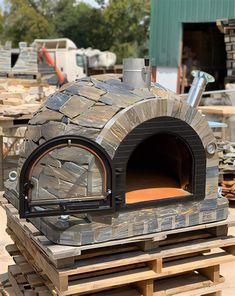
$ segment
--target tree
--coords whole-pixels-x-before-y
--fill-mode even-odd
[[[110,48],[118,55],[118,62],[121,62],[122,58],[125,57],[131,56],[135,57],[139,56],[139,57],[147,55],[148,51],[147,49],[148,33],[150,14],[150,0],[120,0],[118,1],[114,0],[110,0],[104,11],[105,19],[108,25],[109,30],[109,34],[113,39],[113,44]]]
[[[95,0],[98,5],[102,8],[104,8],[106,4],[106,1],[104,0]]]
[[[28,0],[29,4],[39,13],[44,16],[44,17],[49,18],[53,17],[58,5],[60,1],[61,0]]]
[[[58,4],[57,8],[55,12],[54,24],[56,32],[58,37],[66,37],[72,39],[79,48],[85,48],[90,47],[97,48],[103,50],[109,49],[111,45],[110,41],[112,40],[108,34],[107,25],[104,19],[102,10],[93,8],[89,5],[82,2],[78,4],[73,0],[60,0]]]
[[[34,39],[39,38],[46,38],[53,35],[53,24],[40,12],[35,8],[32,1],[28,0],[9,0],[9,11],[5,12],[4,19],[4,23],[3,27],[5,39],[12,41],[13,46],[17,46],[19,41],[25,41],[31,43]]]
[[[1,9],[0,10],[0,45],[3,37],[2,34],[3,36],[3,21],[4,23],[3,15]]]
[[[97,48],[101,50],[112,50],[117,54],[119,63],[121,63],[123,57],[135,56],[146,56],[148,52],[147,47],[149,21],[150,7],[150,1],[138,0],[109,0],[109,2],[102,0],[95,0],[102,7],[98,9],[94,8],[89,5],[82,2],[78,3],[73,0],[59,0],[57,4],[57,8],[54,14],[54,25],[58,37],[66,37],[72,39],[78,47],[90,47]]]

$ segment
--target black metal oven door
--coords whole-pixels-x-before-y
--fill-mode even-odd
[[[102,211],[107,211],[114,210],[114,193],[112,192],[114,185],[113,170],[111,160],[109,156],[101,146],[95,142],[86,138],[72,135],[67,135],[54,138],[46,142],[33,151],[26,160],[22,168],[19,180],[19,209],[20,217],[23,218],[61,215]]]

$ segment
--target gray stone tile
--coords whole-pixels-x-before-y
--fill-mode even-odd
[[[112,83],[112,84],[103,81],[99,81],[93,78],[92,77],[92,81],[96,87],[104,91],[105,92],[120,94],[132,96],[135,96],[130,92],[132,91],[128,90],[123,84],[123,87],[121,88],[118,86],[119,82],[117,82],[117,84]]]
[[[59,90],[61,92],[62,92],[68,88],[69,87],[75,84],[73,83],[75,82],[70,82],[68,83],[67,83],[61,86]]]
[[[83,83],[78,84],[80,83],[73,83],[75,82],[71,83],[68,87],[65,88],[66,93],[70,93],[72,95],[77,95],[79,91],[79,88],[81,88],[81,84]]]
[[[25,140],[25,148],[24,153],[26,158],[39,146],[31,140]]]
[[[78,124],[82,126],[84,126],[96,128],[103,128],[106,123],[110,119],[117,113],[119,109],[118,107],[110,106],[94,106],[92,107],[82,114],[74,118],[73,117],[72,123]]]
[[[122,74],[118,73],[108,73],[106,74],[107,73],[103,74],[93,75],[89,78],[92,80],[103,81],[101,82],[106,81],[108,81],[112,79],[113,80],[117,80],[121,81],[120,79],[122,78]],[[83,77],[82,80],[84,79]]]
[[[122,94],[108,93],[102,96],[101,95],[100,101],[106,104],[111,105],[117,106],[123,108],[127,107],[128,106],[133,104],[142,99],[141,97],[137,96],[130,96]]]
[[[156,94],[154,94],[150,91],[147,89],[134,89],[136,90],[132,90],[131,93],[140,97],[143,99],[148,99],[157,97],[154,95]]]
[[[39,124],[43,124],[47,122],[52,120],[53,121],[60,121],[62,119],[63,115],[63,114],[60,113],[52,110],[46,109],[38,113],[31,119],[30,118],[29,124],[34,125]]]
[[[74,162],[74,163],[79,165],[82,164],[88,164],[91,158],[93,158],[93,154],[92,156],[91,153],[84,149],[72,146],[71,147],[67,147],[56,149],[55,149],[48,154],[53,157],[55,159],[61,161]]]
[[[51,154],[47,154],[40,160],[40,164],[45,165],[49,165],[55,167],[59,167],[57,168],[61,167],[61,162],[55,158],[50,155]]]
[[[65,134],[72,135],[83,136],[91,139],[95,139],[98,135],[100,131],[101,130],[97,128],[85,127],[74,124],[71,124],[67,125],[65,130]]]
[[[25,135],[25,138],[28,140],[34,140],[32,141],[36,142],[40,139],[41,135],[41,127],[39,124],[38,126],[28,125]]]
[[[43,171],[46,175],[53,176],[59,180],[60,181],[61,180],[80,185],[85,186],[87,185],[87,181],[84,179],[87,178],[87,168],[85,168],[81,166],[76,165],[77,169],[75,172],[75,170],[71,171],[67,169],[66,168],[63,164],[62,167],[58,168],[57,168],[50,166],[46,166],[44,170]],[[84,175],[85,173],[85,177]]]
[[[105,94],[105,91],[102,90],[91,86],[81,86],[83,87],[79,88],[79,92],[78,93],[79,95],[87,98],[94,101],[98,101],[99,100],[101,95]]]
[[[105,83],[111,86],[111,87],[115,87],[121,89],[123,89],[131,91],[133,90],[133,88],[129,86],[124,84],[120,79],[109,79],[105,80]]]
[[[94,104],[94,101],[87,99],[84,97],[74,95],[70,97],[68,101],[60,107],[59,111],[70,118],[73,118],[84,112]]]
[[[56,110],[58,111],[63,104],[70,98],[70,95],[61,92],[57,92],[49,96],[45,103],[45,106],[50,109],[52,110]]]
[[[64,123],[60,122],[51,121],[47,123],[43,125],[42,124],[41,133],[42,135],[46,141],[53,138],[64,134],[65,129],[66,125]]]

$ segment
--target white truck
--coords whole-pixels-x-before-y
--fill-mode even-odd
[[[116,56],[114,53],[107,51],[103,52],[97,49],[90,49],[92,48],[84,49],[78,49],[74,42],[67,38],[61,38],[57,39],[35,39],[32,45],[36,47],[39,52],[41,48],[46,49],[53,59],[55,64],[63,74],[65,74],[68,81],[73,81],[78,78],[82,77],[88,74],[88,69],[93,68],[97,68],[102,67],[109,68],[115,65],[116,60]]]
[[[78,78],[85,76],[84,58],[79,53],[75,43],[70,40],[66,38],[61,39],[35,39],[32,45],[38,49],[39,54],[42,49],[46,49],[46,50],[53,60],[55,64],[58,68],[66,77],[68,81],[72,81]]]
[[[29,48],[26,43],[21,42],[17,58],[15,54],[17,52],[8,46],[0,46],[0,74],[5,72],[8,76],[15,75],[31,75],[36,76],[41,75],[41,76],[49,74],[54,71],[61,82],[63,76],[68,81],[73,81],[78,78],[91,74],[92,74],[92,69],[100,69],[98,68],[109,69],[115,65],[116,60],[116,56],[113,52],[105,51],[103,52],[97,49],[93,49],[89,48],[85,49],[78,49],[74,42],[67,38],[60,38],[56,39],[35,39]]]

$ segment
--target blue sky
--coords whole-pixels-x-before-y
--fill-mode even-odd
[[[96,4],[95,0],[86,0],[82,2],[84,2],[89,3],[91,6],[98,7],[97,2]]]

